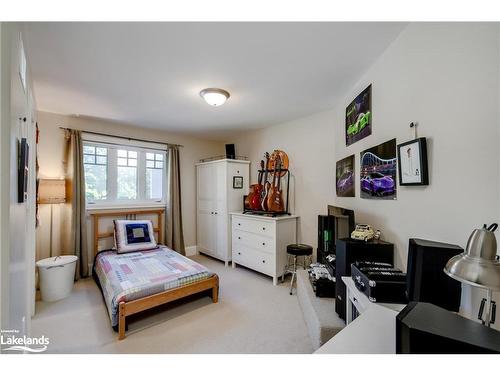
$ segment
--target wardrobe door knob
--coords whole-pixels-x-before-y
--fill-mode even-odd
[[[241,226],[241,223],[238,223],[238,226]]]
[[[263,241],[262,245],[265,246],[265,243]]]
[[[265,263],[265,260],[262,260],[263,263]]]
[[[241,240],[241,237],[238,237],[239,240]]]
[[[267,228],[263,227],[262,230],[265,230]]]
[[[238,255],[241,255],[240,251],[239,253],[238,251]]]

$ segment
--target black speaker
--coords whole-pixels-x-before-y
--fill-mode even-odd
[[[396,354],[462,354],[485,353],[500,353],[500,332],[494,329],[489,328],[451,312],[431,304],[418,302],[411,302],[396,316]]]
[[[428,302],[451,311],[458,311],[460,306],[461,294],[461,283],[446,275],[443,270],[448,260],[454,256],[463,252],[462,248],[456,245],[412,238],[409,241],[407,271],[407,296],[409,301]]]
[[[235,145],[233,144],[227,144],[225,145],[226,153],[226,158],[229,159],[234,159],[236,158],[235,149]]]

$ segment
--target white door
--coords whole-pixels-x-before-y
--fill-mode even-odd
[[[197,193],[198,197],[197,204],[197,243],[201,250],[209,254],[213,254],[215,247],[214,203],[215,191],[215,183],[214,166],[210,164],[208,165],[199,165],[197,168]]]
[[[215,167],[215,187],[216,187],[214,204],[215,218],[214,222],[215,244],[215,254],[219,259],[227,260],[227,235],[228,231],[227,224],[227,198],[226,185],[227,163],[218,163]]]

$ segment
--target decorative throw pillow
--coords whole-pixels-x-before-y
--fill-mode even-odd
[[[123,253],[154,249],[158,247],[154,236],[153,224],[150,220],[114,220],[114,229],[115,245],[118,253]]]

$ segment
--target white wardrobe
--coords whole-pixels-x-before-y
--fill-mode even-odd
[[[224,159],[196,164],[197,176],[197,251],[224,261],[227,267],[231,259],[231,224],[229,213],[243,210],[243,196],[249,193],[249,161]],[[238,188],[242,179],[242,188]]]

